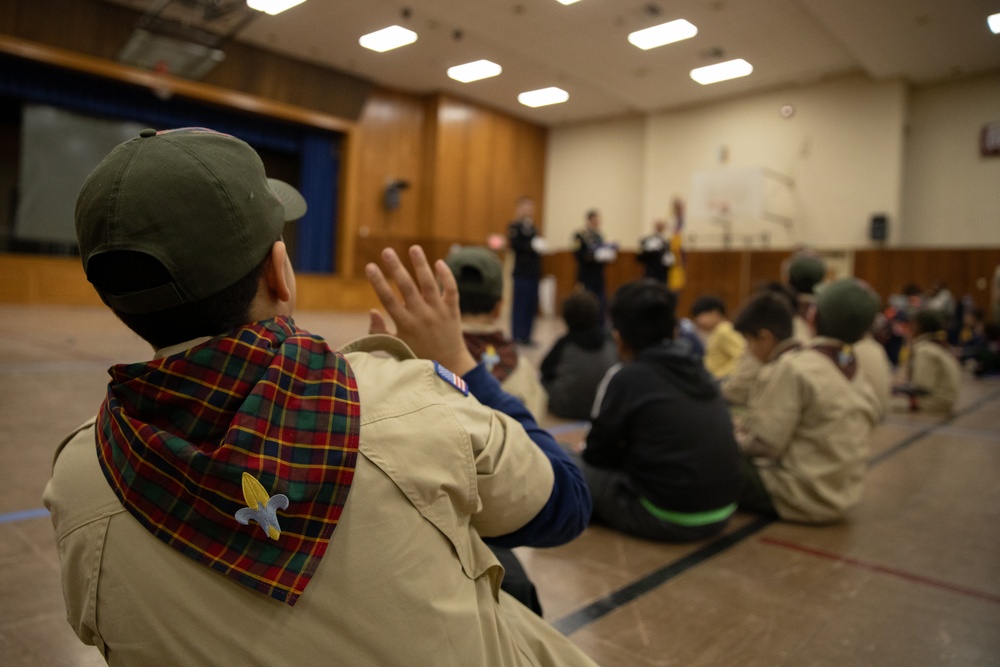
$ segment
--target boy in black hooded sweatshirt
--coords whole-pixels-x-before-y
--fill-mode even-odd
[[[597,411],[586,439],[581,465],[593,497],[595,518],[628,534],[661,541],[678,542],[707,538],[721,531],[735,510],[740,488],[740,456],[727,406],[716,383],[685,339],[674,339],[676,297],[663,285],[649,279],[623,285],[615,294],[611,307],[613,333],[622,363],[610,369],[599,390],[595,405]]]

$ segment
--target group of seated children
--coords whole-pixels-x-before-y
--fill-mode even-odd
[[[764,284],[730,323],[723,300],[708,295],[695,300],[689,314],[699,336],[682,335],[676,312],[676,297],[662,282],[647,279],[626,284],[615,293],[610,306],[611,332],[607,331],[596,300],[586,291],[573,292],[562,305],[567,333],[557,340],[541,364],[541,386],[531,387],[534,370],[496,325],[502,288],[501,264],[492,251],[465,247],[447,257],[459,287],[467,346],[514,395],[521,395],[534,413],[591,421],[583,444],[568,448],[583,472],[594,500],[594,520],[639,537],[667,542],[703,539],[721,531],[738,506],[800,523],[821,524],[842,520],[861,498],[872,429],[890,410],[894,371],[885,350],[870,334],[881,300],[871,288],[854,278],[825,282],[826,267],[817,256],[802,252],[786,266],[786,282]],[[919,409],[948,411],[954,405],[958,367],[931,312],[921,312],[914,317],[908,383],[901,389]]]

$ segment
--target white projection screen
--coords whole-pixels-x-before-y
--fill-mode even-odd
[[[43,105],[25,105],[23,109],[21,136],[19,195],[13,233],[15,240],[75,244],[74,208],[77,195],[85,179],[93,169],[114,146],[137,135],[145,126],[137,123],[99,119]]]

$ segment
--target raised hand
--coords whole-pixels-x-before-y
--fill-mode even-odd
[[[443,260],[437,260],[432,271],[422,247],[414,245],[408,249],[413,269],[412,276],[393,249],[385,248],[381,255],[386,273],[374,262],[365,266],[366,275],[386,311],[395,323],[397,332],[390,332],[381,313],[375,309],[371,311],[370,332],[394,335],[400,338],[421,358],[435,360],[456,374],[463,375],[477,365],[466,347],[462,335],[458,291],[454,276]],[[399,295],[393,290],[390,281],[396,285]]]

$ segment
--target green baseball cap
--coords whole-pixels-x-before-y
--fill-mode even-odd
[[[791,259],[788,269],[789,282],[799,293],[812,294],[816,285],[823,281],[826,273],[826,266],[821,258],[807,254],[798,254]]]
[[[165,131],[143,130],[140,136],[117,146],[89,175],[77,199],[75,214],[77,236],[85,272],[92,258],[107,252],[130,251],[145,253],[160,261],[172,279],[167,284],[135,292],[111,294],[94,284],[106,303],[118,311],[131,314],[148,313],[202,300],[234,284],[258,266],[281,235],[285,222],[301,217],[306,211],[306,201],[294,187],[276,179],[267,178],[259,155],[241,139],[203,128],[185,128]]]
[[[871,327],[878,312],[879,304],[877,295],[862,282],[854,278],[842,278],[822,287],[817,296],[816,304],[818,319],[817,327],[821,334],[852,344],[861,339]]]
[[[492,251],[484,247],[471,246],[460,248],[449,253],[445,260],[455,277],[459,292],[460,298],[481,297],[499,300],[502,296],[503,288],[503,267],[497,255]]]

